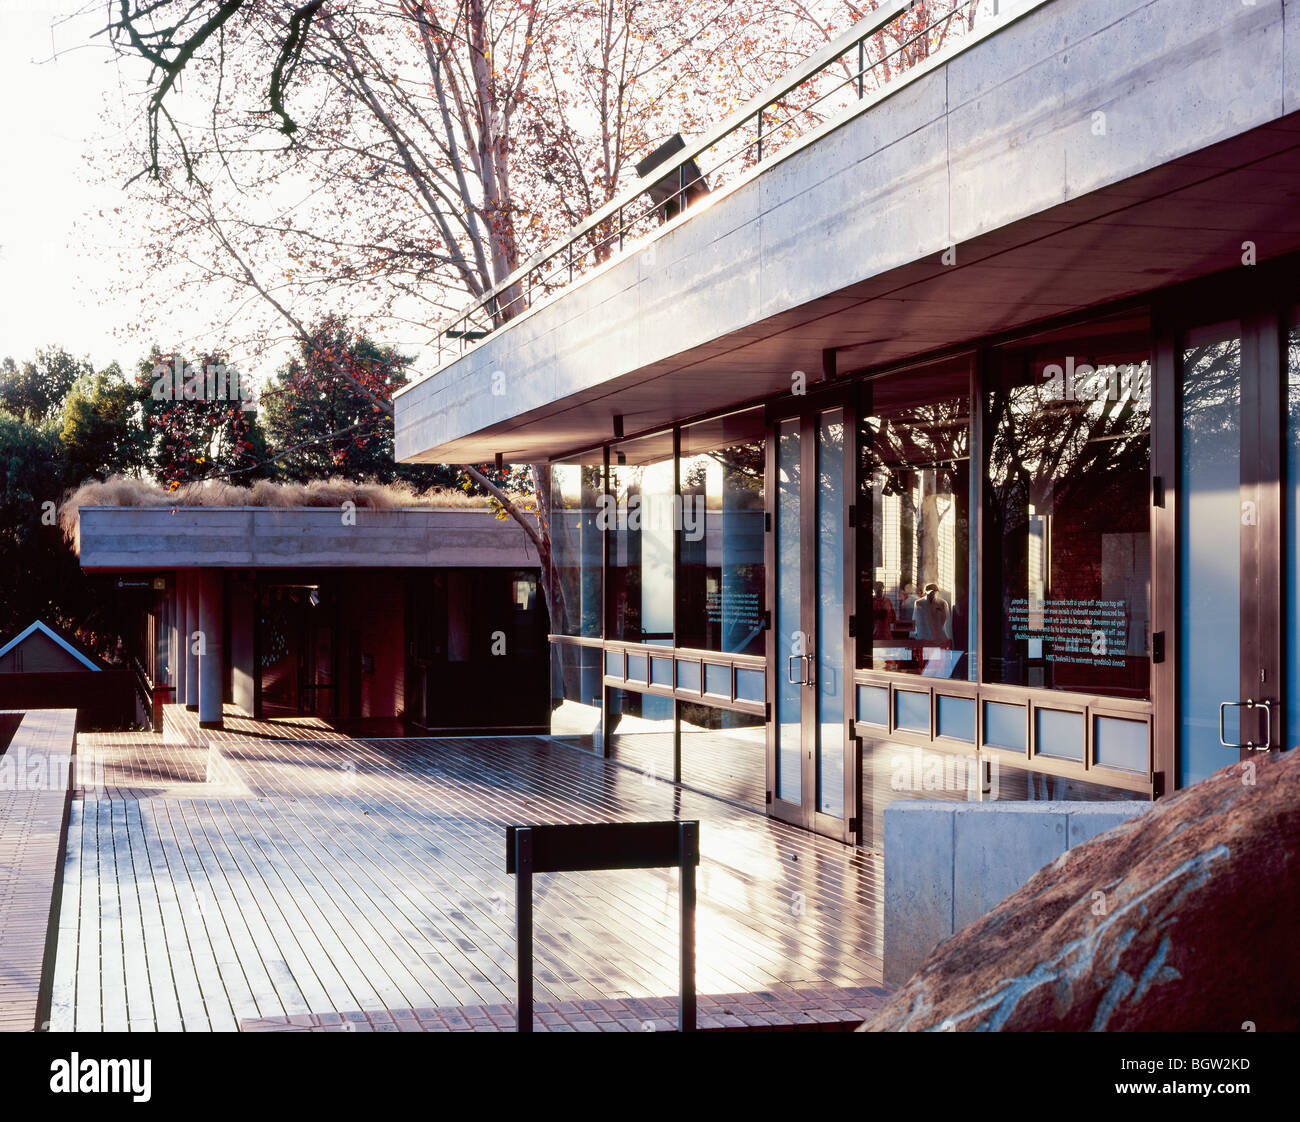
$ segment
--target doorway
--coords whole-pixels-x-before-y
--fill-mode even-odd
[[[1176,771],[1180,787],[1194,783],[1236,759],[1245,759],[1286,743],[1284,648],[1294,657],[1294,551],[1284,539],[1288,450],[1295,440],[1295,390],[1289,396],[1283,318],[1271,313],[1188,326],[1178,332],[1173,350],[1177,368],[1177,466],[1173,499],[1177,564]]]
[[[773,605],[773,625],[768,634],[768,665],[773,703],[768,732],[768,787],[772,815],[849,843],[856,841],[859,819],[859,770],[857,741],[850,737],[852,658],[848,605],[853,588],[854,544],[849,531],[854,479],[854,413],[849,403],[824,401],[773,421],[768,444],[768,508],[772,515],[768,536],[768,602]]]

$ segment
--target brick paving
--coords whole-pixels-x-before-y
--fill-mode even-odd
[[[702,822],[697,921],[699,990],[702,995],[821,994],[880,985],[880,858],[537,737],[275,740],[249,725],[208,735],[182,710],[170,712],[167,737],[82,737],[82,750],[103,764],[103,775],[72,804],[51,1014],[54,1029],[236,1029],[244,1022],[343,1014],[365,1019],[411,1011],[509,1007],[514,993],[513,879],[504,872],[504,826],[511,823],[698,818]],[[538,876],[535,886],[535,988],[539,1009],[561,1029],[576,1003],[645,1001],[675,994],[678,913],[675,870]],[[194,764],[205,751],[203,778]]]
[[[52,906],[59,884],[59,861],[64,819],[69,799],[69,766],[75,750],[75,710],[29,710],[0,759],[0,1031],[33,1031],[41,1026],[40,1000]]]

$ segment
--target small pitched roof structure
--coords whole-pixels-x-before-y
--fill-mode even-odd
[[[96,671],[104,669],[99,663],[42,621],[37,620],[0,648],[0,673],[89,669]],[[31,656],[23,657],[29,651]]]

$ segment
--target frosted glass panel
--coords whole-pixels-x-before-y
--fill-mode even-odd
[[[1084,755],[1084,718],[1082,713],[1042,709],[1036,709],[1035,714],[1036,735],[1035,740],[1035,753],[1039,755],[1082,762]]]
[[[801,612],[800,556],[801,546],[800,521],[801,438],[797,418],[779,424],[777,435],[776,472],[776,576],[777,724],[777,798],[800,803],[802,788],[801,763],[802,751],[801,728],[802,708],[799,666],[801,656],[806,653]]]
[[[1181,487],[1183,514],[1178,542],[1181,577],[1179,676],[1179,767],[1181,785],[1194,783],[1237,758],[1237,753],[1219,742],[1219,704],[1238,697],[1240,690],[1240,418],[1241,351],[1238,327],[1235,322],[1189,334],[1183,353]],[[1237,710],[1230,709],[1226,730],[1229,741],[1238,738]]]
[[[1148,727],[1145,723],[1098,716],[1094,718],[1094,741],[1096,761],[1100,765],[1119,768],[1144,773],[1148,770],[1149,750],[1149,740]]]
[[[1006,748],[1023,750],[1025,746],[1025,707],[997,702],[984,702],[985,740],[986,744]]]
[[[844,817],[844,679],[845,551],[844,482],[845,430],[843,411],[837,409],[819,415],[817,430],[817,493],[818,515],[817,570],[817,624],[816,681],[818,700],[818,811],[836,817]]]
[[[936,699],[936,712],[937,735],[973,743],[975,739],[975,699],[939,695]]]
[[[917,692],[900,690],[895,693],[895,726],[900,729],[928,734],[930,729],[929,695]]]

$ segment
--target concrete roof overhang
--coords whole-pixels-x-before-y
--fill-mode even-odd
[[[200,567],[272,569],[298,568],[495,567],[535,568],[539,564],[537,552],[518,523],[496,519],[490,510],[418,508],[375,510],[359,507],[350,514],[338,508],[210,507],[170,508],[118,507],[83,507],[80,512],[80,560],[86,571],[134,571]]]
[[[402,462],[541,461],[612,439],[615,414],[628,435],[786,392],[797,369],[819,378],[824,350],[836,349],[839,372],[882,366],[1242,265],[1243,243],[1252,242],[1261,262],[1300,248],[1300,9],[1278,5],[1211,7],[1171,0],[1054,0],[942,65],[662,232],[655,240],[526,313],[397,398],[397,456]]]

